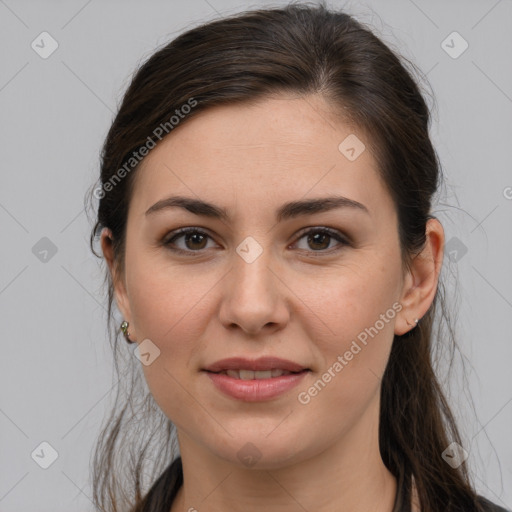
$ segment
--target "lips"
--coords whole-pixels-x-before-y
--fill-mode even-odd
[[[310,369],[301,364],[280,358],[267,356],[252,360],[240,357],[229,358],[218,361],[204,368],[205,371],[216,373],[223,373],[229,375],[234,378],[239,378],[243,380],[277,377],[291,373],[297,373]],[[277,373],[278,369],[281,372]],[[271,374],[274,370],[274,375]]]
[[[307,369],[299,372],[268,378],[257,378],[245,380],[232,377],[222,372],[217,373],[206,371],[204,373],[210,380],[216,389],[229,398],[239,400],[246,402],[258,402],[277,399],[293,389],[310,373]],[[230,372],[235,370],[229,370]]]
[[[247,402],[259,402],[278,398],[299,384],[311,370],[301,364],[280,358],[267,356],[254,360],[238,357],[220,360],[206,367],[203,371],[218,390],[228,397]]]

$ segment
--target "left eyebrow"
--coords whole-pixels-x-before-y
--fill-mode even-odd
[[[331,196],[333,197],[317,198],[313,199],[289,202],[280,207],[276,213],[276,220],[279,221],[295,218],[302,215],[307,215],[329,211],[334,209],[345,208],[349,208],[366,213],[368,215],[370,215],[369,211],[366,206],[359,202],[342,196]]]
[[[342,196],[332,196],[328,197],[288,202],[282,205],[276,212],[276,219],[278,222],[305,215],[309,215],[341,208],[350,208],[370,215],[369,211],[366,206],[359,202]],[[173,196],[161,200],[150,207],[145,213],[146,215],[169,208],[176,207],[182,208],[196,215],[228,221],[229,217],[227,210],[211,203],[193,198],[181,196]]]

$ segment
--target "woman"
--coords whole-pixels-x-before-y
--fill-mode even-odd
[[[95,502],[99,510],[172,511],[271,510],[421,512],[505,510],[478,496],[470,484],[465,463],[467,455],[433,369],[431,344],[453,341],[434,338],[435,310],[444,314],[440,277],[445,231],[431,212],[432,198],[441,180],[439,161],[428,135],[429,111],[415,81],[396,55],[373,34],[345,13],[295,3],[285,8],[253,11],[209,23],[185,33],[157,52],[136,72],[106,139],[102,156],[101,184],[93,193],[100,201],[90,246],[98,234],[108,270],[110,314],[114,297],[122,318],[121,331],[134,348],[133,385],[123,409],[113,412],[97,446],[94,470]],[[133,389],[142,372],[148,388],[145,404],[137,411]],[[124,490],[118,456],[131,462],[126,475],[134,477]],[[133,421],[143,421],[136,439],[122,436]],[[146,487],[144,471],[149,458],[154,470]]]

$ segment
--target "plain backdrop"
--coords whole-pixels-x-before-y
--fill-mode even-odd
[[[243,2],[235,0],[140,1],[103,1],[95,0],[45,1],[0,0],[0,133],[1,147],[0,224],[1,228],[0,311],[3,350],[0,359],[0,512],[55,512],[92,511],[88,461],[112,390],[112,360],[106,334],[102,277],[97,259],[89,252],[88,239],[91,226],[82,207],[85,192],[97,178],[100,147],[132,72],[159,46],[197,24],[252,7],[277,6],[285,2]],[[459,370],[452,370],[450,399],[460,423],[478,491],[504,507],[512,508],[512,228],[512,0],[449,1],[376,0],[360,2],[329,2],[373,27],[375,33],[426,73],[437,102],[431,133],[446,175],[446,188],[434,212],[444,225],[447,244],[443,273],[453,299],[457,301],[457,336],[467,364],[468,384],[461,384]],[[475,411],[466,399],[468,390],[473,396]]]

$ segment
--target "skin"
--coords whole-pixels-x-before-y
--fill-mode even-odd
[[[394,334],[404,334],[426,313],[435,296],[443,255],[444,231],[438,220],[428,220],[426,246],[408,271],[401,264],[395,206],[377,171],[377,164],[368,148],[354,161],[349,161],[337,147],[352,132],[365,142],[363,134],[332,116],[321,96],[295,97],[282,95],[250,104],[213,107],[179,126],[145,158],[138,172],[128,217],[125,273],[116,272],[108,228],[101,235],[102,248],[114,280],[117,305],[129,324],[130,338],[138,342],[148,338],[160,349],[160,356],[143,369],[150,391],[165,414],[176,425],[184,469],[184,482],[171,511],[263,510],[296,511],[392,511],[396,493],[396,480],[383,464],[378,447],[379,382],[386,366]],[[265,354],[296,361],[312,370],[297,387],[274,399],[261,402],[242,402],[220,393],[200,369],[220,359],[237,355],[253,359]],[[298,393],[309,388],[348,350],[358,334],[373,325],[395,303],[402,308],[307,405],[298,402]],[[276,222],[273,212],[286,201],[327,197],[336,193],[365,204],[370,213],[343,208]],[[176,207],[145,215],[149,207],[172,194],[198,198],[228,209],[229,221],[201,217]],[[175,229],[196,226],[210,237],[177,239],[174,246],[189,251],[190,256],[176,254],[162,244]],[[346,236],[352,243],[341,245],[334,237],[309,242],[302,229],[329,227]],[[248,235],[256,239],[264,252],[249,264],[235,250]],[[261,458],[249,468],[236,455],[248,441],[257,447]]]

